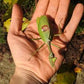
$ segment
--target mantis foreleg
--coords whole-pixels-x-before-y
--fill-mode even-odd
[[[40,49],[46,44],[44,43],[32,54],[35,55],[39,50]]]

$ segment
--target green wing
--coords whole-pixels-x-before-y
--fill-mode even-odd
[[[37,19],[38,31],[40,36],[42,40],[46,43],[50,40],[50,29],[48,20],[47,16],[42,16],[38,18]]]

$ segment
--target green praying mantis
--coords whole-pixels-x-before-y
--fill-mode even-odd
[[[44,46],[45,43],[46,44],[50,53],[49,56],[49,61],[52,67],[55,65],[56,59],[57,59],[53,53],[51,48],[51,44],[54,46],[59,48],[59,46],[57,46],[51,43],[53,37],[51,35],[51,31],[49,23],[47,16],[43,15],[43,16],[37,18],[36,23],[37,21],[38,30],[40,37],[44,42],[44,44],[43,44],[35,51],[37,51]],[[55,34],[54,36],[58,36],[62,33],[57,33],[59,34]],[[59,32],[61,30],[59,27]]]

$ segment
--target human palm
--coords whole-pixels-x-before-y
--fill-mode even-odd
[[[54,38],[53,37],[52,43],[60,47],[60,49],[54,46],[50,46],[52,47],[52,50],[57,59],[55,63],[55,67],[53,67],[50,65],[49,58],[49,52],[47,46],[48,45],[44,45],[41,49],[39,49],[37,53],[36,50],[44,43],[41,39],[37,40],[31,40],[34,39],[40,38],[38,31],[37,25],[36,22],[36,18],[42,15],[47,15],[49,19],[51,26],[52,31],[56,34],[57,32],[59,24],[62,30],[63,28],[67,14],[69,3],[69,1],[66,1],[66,8],[67,6],[65,13],[61,18],[58,19],[58,17],[60,17],[60,12],[64,10],[58,10],[57,12],[57,7],[55,7],[56,13],[53,9],[53,14],[51,14],[51,10],[47,9],[50,7],[46,4],[50,4],[48,2],[48,0],[46,0],[46,1],[45,5],[42,0],[40,0],[38,4],[35,12],[33,16],[29,25],[28,26],[24,31],[24,32],[21,31],[22,19],[22,12],[19,6],[18,5],[14,5],[12,14],[12,18],[11,25],[8,35],[8,41],[10,49],[12,53],[12,54],[16,67],[22,68],[22,69],[31,71],[35,74],[41,79],[45,81],[49,81],[48,80],[59,68],[62,62],[64,57],[63,56],[60,52],[65,51],[66,47],[66,45],[71,39],[76,29],[82,15],[83,8],[81,4],[78,4],[75,9],[72,17],[70,21],[66,27],[61,35]],[[43,8],[39,6],[43,4]],[[78,16],[77,12],[81,12]],[[61,8],[60,6],[59,9]],[[40,13],[38,12],[41,11]],[[75,22],[74,24],[72,23]],[[56,16],[57,14],[57,18]],[[56,32],[54,32],[55,30]],[[60,2],[61,4],[61,1]]]

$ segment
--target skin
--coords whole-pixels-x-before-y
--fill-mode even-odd
[[[62,62],[64,58],[63,56],[59,51],[63,50],[62,51],[66,49],[66,46],[67,44],[71,39],[79,23],[83,13],[83,5],[81,4],[77,4],[72,15],[71,19],[67,25],[64,29],[63,33],[58,37],[60,38],[54,38],[52,41],[53,44],[57,45],[61,48],[60,50],[57,48],[53,46],[51,46],[54,54],[57,59],[55,63],[55,64],[56,67],[52,68],[50,64],[48,59],[49,53],[48,49],[46,45],[41,48],[36,55],[32,57],[32,55],[31,55],[38,47],[44,43],[42,40],[38,40],[34,41],[30,40],[33,38],[37,38],[41,37],[39,36],[37,27],[36,22],[37,17],[39,17],[43,15],[46,15],[51,17],[50,19],[52,27],[54,31],[56,30],[58,25],[59,25],[60,20],[62,19],[61,24],[61,28],[62,30],[66,19],[67,14],[70,1],[71,0],[39,0],[39,1],[30,23],[27,29],[23,32],[21,31],[22,23],[22,18],[23,16],[22,11],[18,5],[16,3],[13,7],[12,14],[12,19],[11,24],[8,35],[8,43],[14,60],[16,67],[15,72],[10,82],[10,84],[18,84],[20,79],[17,79],[17,76],[23,77],[22,78],[27,80],[27,75],[29,71],[34,72],[31,74],[32,76],[36,75],[36,78],[43,81],[48,82],[48,81],[52,76],[59,68],[62,63]],[[55,24],[53,24],[53,20],[55,21]],[[16,83],[16,79],[18,82],[18,83]],[[23,83],[26,84],[28,83]],[[51,19],[52,17],[53,19]],[[63,11],[65,12],[62,12]]]

